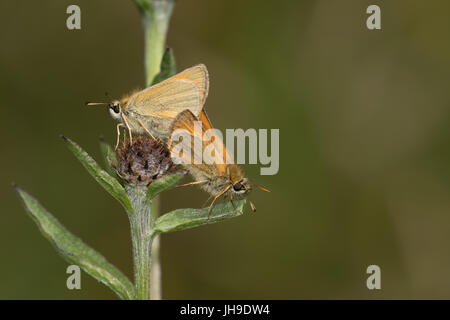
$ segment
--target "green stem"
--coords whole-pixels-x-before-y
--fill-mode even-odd
[[[174,0],[155,0],[150,2],[149,10],[142,10],[143,14],[143,20],[145,36],[145,59],[146,81],[147,86],[151,85],[155,76],[159,73],[162,59],[165,49],[166,37],[169,23],[174,4]],[[161,269],[159,253],[160,249],[160,238],[156,237],[151,248],[151,259],[153,262],[153,268],[150,269],[150,280],[152,284],[150,295],[151,300],[158,300],[162,299]],[[151,212],[153,221],[159,216],[159,197],[153,199]]]
[[[135,269],[135,276],[137,299],[161,299],[162,295],[161,284],[161,271],[159,255],[159,237],[147,239],[142,233],[149,235],[153,223],[159,215],[159,196],[151,201],[151,204],[147,203],[147,212],[143,216],[137,213],[136,217],[130,217],[133,242],[133,253]],[[170,19],[174,4],[174,0],[134,0],[142,15],[143,21],[145,41],[144,57],[145,61],[145,78],[146,86],[150,86],[154,78],[160,71],[160,67],[165,48],[166,38]]]
[[[151,275],[150,277],[152,264],[151,254],[152,242],[153,238],[150,236],[154,222],[153,216],[151,210],[152,206],[150,201],[146,198],[146,187],[132,186],[130,185],[125,188],[132,203],[135,213],[128,213],[129,221],[130,219],[134,266],[134,275],[136,295],[136,299],[141,300],[150,300],[151,296]]]
[[[156,235],[153,239],[153,245],[152,243],[151,253],[152,267],[150,270],[150,280],[152,285],[151,287],[150,296],[151,300],[162,300],[161,270],[160,257],[159,253],[160,251],[160,237]],[[157,197],[152,200],[151,209],[152,220],[154,221],[158,218],[159,206],[159,197]]]
[[[143,21],[145,37],[145,59],[146,81],[146,85],[150,86],[154,78],[160,71],[160,66],[165,48],[166,38],[169,23],[174,4],[174,0],[152,0],[147,7],[143,8],[141,6],[141,10],[143,17]]]

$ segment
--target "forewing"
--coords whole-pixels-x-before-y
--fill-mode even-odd
[[[128,104],[127,109],[134,111],[143,116],[150,116],[174,118],[184,110],[189,110],[196,116],[200,115],[202,109],[208,93],[209,82],[207,70],[204,65],[198,65],[185,70],[178,74],[140,92],[131,98]]]
[[[206,143],[203,139],[204,130],[195,130],[195,122],[200,120],[190,111],[186,110],[177,115],[172,124],[170,131],[170,135],[168,143],[169,150],[171,151],[173,157],[183,163],[188,163],[194,165],[208,176],[216,176],[220,173],[216,164],[195,163],[194,159],[202,159],[203,153]],[[177,130],[185,130],[190,139],[186,139],[183,137],[182,141],[173,141],[172,139]],[[188,150],[191,152],[184,152],[180,153],[175,151],[175,147],[184,151]],[[200,148],[196,148],[196,146],[201,146]]]
[[[205,102],[208,95],[209,89],[209,75],[206,67],[204,64],[200,64],[193,67],[187,69],[180,73],[175,75],[171,78],[167,79],[169,80],[172,79],[178,81],[184,81],[193,82],[197,86],[199,93],[199,99],[202,106],[203,106]]]
[[[177,130],[186,130],[190,136],[190,140],[184,140],[180,142],[176,142],[176,146],[179,143],[183,144],[183,150],[190,150],[192,153],[178,154],[179,159],[186,163],[194,165],[208,176],[213,177],[229,177],[233,181],[238,181],[244,176],[238,166],[234,164],[224,145],[222,140],[215,136],[214,139],[208,134],[208,130],[213,128],[211,123],[205,111],[203,109],[199,119],[192,114],[189,110],[185,110],[176,117],[172,124],[170,132],[172,137],[174,132]],[[215,153],[222,149],[223,162],[219,163],[208,164],[204,163],[196,164],[194,160],[197,152],[198,159],[202,159],[204,155],[204,150],[208,145],[212,145]],[[170,138],[168,143],[170,151],[173,151],[175,144]],[[195,129],[195,122],[201,120],[201,130]],[[201,149],[199,150],[195,148],[196,144],[201,145]]]
[[[222,154],[223,158],[221,163],[217,164],[217,168],[220,176],[225,176],[227,173],[227,165],[233,164],[233,161],[221,139],[213,139],[205,133],[209,130],[214,128],[213,127],[205,110],[201,110],[200,119],[204,132],[206,143],[211,143],[214,145],[214,149],[218,151],[222,149]]]

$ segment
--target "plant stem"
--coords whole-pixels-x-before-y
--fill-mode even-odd
[[[136,213],[128,213],[129,221],[130,219],[132,242],[134,269],[134,276],[136,295],[136,299],[141,300],[150,300],[151,296],[151,275],[151,259],[152,237],[150,236],[154,221],[151,211],[152,206],[150,201],[146,198],[146,187],[142,187],[129,185],[126,188],[127,193],[130,198]]]
[[[149,235],[154,221],[159,216],[159,197],[155,197],[147,206],[146,210],[142,209],[143,215],[136,214],[136,217],[130,217],[133,242],[133,253],[135,269],[135,281],[137,295],[137,299],[147,299],[158,300],[162,298],[161,283],[161,271],[159,255],[160,243],[159,237],[146,239],[145,234]],[[146,86],[150,86],[154,78],[160,71],[161,62],[164,53],[167,33],[170,19],[174,4],[174,0],[134,0],[142,15],[144,29],[145,45],[144,60],[145,58],[145,78]]]
[[[162,298],[161,270],[160,257],[159,253],[160,251],[160,239],[159,234],[153,238],[153,242],[151,250],[152,267],[150,270],[150,275],[151,287],[150,296],[151,300],[161,300]],[[159,196],[152,200],[151,208],[151,212],[152,220],[154,221],[158,218],[159,208]]]
[[[152,0],[148,10],[142,10],[143,16],[143,21],[145,36],[145,57],[146,83],[147,87],[151,85],[155,77],[160,71],[161,63],[165,48],[166,38],[169,23],[174,4],[174,0]],[[151,258],[153,261],[153,268],[150,269],[150,278],[152,285],[150,294],[151,300],[158,300],[162,299],[161,269],[159,253],[160,249],[160,239],[158,235],[154,240],[151,249]],[[159,216],[159,196],[152,200],[151,214],[153,221]]]
[[[169,23],[174,4],[174,0],[151,0],[147,8],[141,9],[143,17],[143,21],[145,36],[145,59],[146,81],[146,85],[150,86],[154,78],[160,71],[160,67],[165,47],[166,37]]]

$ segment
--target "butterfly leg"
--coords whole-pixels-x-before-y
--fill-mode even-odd
[[[215,196],[215,197],[211,203],[208,210],[208,219],[209,219],[213,204],[214,204],[217,199],[228,191],[231,187],[231,184],[230,186],[226,188],[221,192]]]
[[[116,126],[117,132],[117,139],[115,147],[115,150],[117,150],[119,144],[120,138],[120,127],[124,126],[122,125],[124,124],[120,123]]]
[[[151,133],[147,128],[144,123],[143,123],[141,119],[138,118],[137,120],[138,122],[147,133],[155,140],[157,140]]]
[[[255,212],[256,212],[256,208],[254,204],[250,201],[249,201],[251,208],[252,211]]]
[[[126,127],[127,127],[129,135],[130,141],[130,146],[132,143],[132,134],[131,129],[126,118],[124,114],[122,112],[122,118],[124,122]]]
[[[207,204],[211,199],[213,196],[214,195],[210,195],[204,203],[203,202],[202,208],[205,208]]]
[[[176,188],[181,187],[187,186],[201,184],[209,182],[207,181],[209,180],[204,180],[202,181],[196,181],[188,183],[175,186]]]
[[[115,172],[122,180],[126,180],[124,176],[121,175],[118,171],[117,169]]]
[[[233,194],[231,190],[231,189],[229,190],[230,200],[233,206],[234,210],[236,210],[236,206],[233,200]]]

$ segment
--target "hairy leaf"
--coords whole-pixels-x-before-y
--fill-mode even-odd
[[[105,164],[105,168],[108,173],[115,178],[120,182],[122,182],[122,179],[118,176],[116,172],[115,167],[117,167],[117,162],[118,164],[116,153],[115,153],[113,148],[101,138],[99,140],[101,152],[102,152],[103,158]]]
[[[27,211],[38,226],[43,235],[52,243],[62,257],[70,263],[78,265],[87,273],[99,281],[107,286],[113,291],[122,299],[134,299],[135,295],[133,285],[124,274],[121,273],[116,267],[111,264],[99,253],[92,248],[85,244],[82,240],[71,233],[51,214],[34,198],[20,188],[16,186],[16,189],[24,203]]]
[[[163,215],[156,220],[154,227],[153,235],[182,230],[213,223],[239,216],[243,214],[243,207],[246,202],[246,199],[234,201],[234,207],[232,202],[221,203],[214,206],[211,211],[208,218],[208,208],[196,209],[178,209]]]
[[[63,137],[69,148],[74,154],[77,158],[87,170],[102,187],[116,199],[118,200],[127,211],[133,213],[134,209],[123,187],[116,179],[109,175],[106,171],[101,168],[93,158],[78,145],[74,142],[68,138]]]
[[[169,189],[173,188],[176,184],[183,179],[185,175],[182,173],[174,173],[176,174],[171,174],[161,178],[152,182],[147,190],[147,198],[148,200],[152,200],[154,198],[160,193]]]

